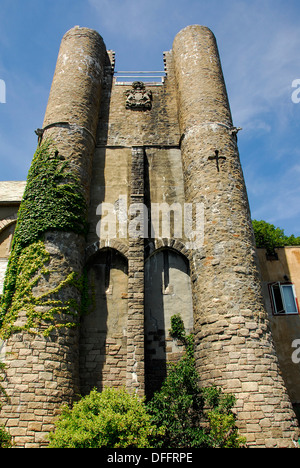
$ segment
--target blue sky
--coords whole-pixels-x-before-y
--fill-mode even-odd
[[[0,80],[4,80],[6,85],[6,103],[0,103],[0,180],[25,180],[38,141],[34,130],[42,125],[61,39],[65,32],[77,24],[95,29],[101,34],[108,49],[116,51],[116,70],[163,70],[163,51],[171,49],[174,36],[184,27],[191,24],[201,24],[211,28],[217,39],[235,126],[244,127],[238,135],[239,150],[253,218],[266,220],[284,229],[286,234],[300,235],[300,103],[292,102],[293,81],[300,78],[300,0],[93,0],[0,0]]]

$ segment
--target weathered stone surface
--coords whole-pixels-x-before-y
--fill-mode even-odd
[[[166,76],[163,83],[147,84],[126,104],[132,90],[132,83],[118,84],[112,74],[114,53],[106,50],[101,37],[95,31],[77,27],[68,32],[62,41],[42,131],[38,133],[40,138],[51,137],[63,157],[70,162],[89,207],[89,231],[86,238],[71,233],[51,232],[45,234],[45,246],[50,255],[49,275],[41,279],[35,289],[36,294],[47,293],[66,279],[71,271],[81,277],[85,266],[89,297],[84,315],[76,318],[77,327],[56,329],[47,337],[22,332],[13,335],[1,349],[7,366],[4,385],[11,401],[4,402],[0,423],[5,424],[19,447],[40,447],[46,445],[46,435],[52,428],[61,403],[71,403],[78,393],[86,394],[95,386],[100,390],[105,386],[124,386],[141,395],[154,390],[166,372],[167,362],[173,362],[181,356],[182,348],[169,336],[170,318],[173,312],[181,312],[188,332],[194,331],[196,340],[196,361],[202,385],[216,384],[235,394],[238,426],[251,447],[293,447],[297,428],[296,420],[280,372],[263,302],[247,196],[237,146],[236,132],[233,125],[215,38],[208,28],[193,25],[180,32],[175,38],[172,50],[164,54]],[[152,211],[153,203],[179,206],[183,216],[185,203],[202,207],[203,242],[195,247],[184,228],[178,233],[179,215],[174,206],[171,214]],[[134,203],[144,204],[148,211],[144,221],[145,236],[135,238],[127,227],[134,217],[127,209]],[[107,203],[116,222],[116,233],[101,231],[99,205]],[[61,290],[61,300],[81,299],[78,289],[70,286]],[[153,229],[157,220],[165,221],[169,215],[174,221],[168,232]],[[140,106],[145,88],[152,105]],[[21,312],[17,320],[20,325],[27,321],[26,313]],[[191,214],[194,222],[199,214],[195,209]],[[7,212],[5,220],[15,216],[14,212]]]
[[[79,392],[79,310],[72,316],[58,314],[56,325],[67,325],[62,328],[55,328],[48,337],[41,336],[46,327],[43,323],[34,331],[37,335],[26,333],[13,334],[8,340],[6,347],[5,362],[7,366],[5,381],[5,388],[8,398],[13,397],[15,403],[5,402],[1,412],[1,422],[14,419],[15,426],[10,425],[10,431],[17,446],[45,445],[47,434],[62,403],[71,403]],[[106,49],[99,34],[86,28],[76,27],[66,33],[62,42],[44,121],[43,130],[39,138],[51,138],[60,154],[71,166],[74,174],[78,179],[79,186],[88,202],[92,164],[96,138],[96,133],[105,62],[107,58]],[[47,275],[42,275],[33,292],[35,296],[50,295],[52,290],[59,288],[54,298],[63,304],[73,300],[80,310],[81,296],[78,288],[71,285],[60,287],[72,272],[79,279],[83,274],[85,240],[83,236],[70,232],[56,232],[44,233],[45,247],[50,255]],[[36,432],[29,424],[41,422],[41,428]],[[18,321],[26,324],[26,315],[20,313]],[[68,322],[77,323],[77,328],[68,328]]]
[[[276,427],[278,442],[292,448],[296,425],[295,419],[291,419],[292,407],[283,409],[280,400],[274,400],[274,394],[281,395],[281,400],[288,401],[288,395],[280,371],[263,301],[246,190],[240,163],[236,138],[231,131],[233,125],[215,38],[209,28],[198,26],[190,26],[181,31],[174,39],[173,50],[178,97],[181,144],[186,201],[194,203],[203,202],[205,207],[205,241],[206,259],[200,262],[196,258],[193,267],[195,271],[193,289],[195,330],[197,346],[196,356],[199,375],[203,385],[216,384],[234,393],[239,400],[240,412],[250,396],[260,397],[246,424],[239,419],[239,427],[242,433],[254,435],[254,445],[258,442],[256,436],[261,435],[261,440],[270,437]],[[264,408],[272,401],[274,413],[269,427],[259,424],[264,418]],[[227,373],[228,363],[239,365],[238,371]],[[213,311],[217,319],[213,324],[205,320]],[[290,433],[285,432],[283,420],[290,425]],[[263,380],[272,378],[272,385],[263,385]],[[217,355],[212,342],[218,342],[219,350]],[[214,367],[220,371],[217,378],[212,372]],[[224,157],[215,163],[215,154]],[[225,292],[227,301],[221,299]],[[257,369],[258,362],[261,367]],[[276,373],[270,371],[276,369]]]

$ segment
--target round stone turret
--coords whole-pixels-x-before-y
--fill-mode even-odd
[[[201,383],[205,386],[215,384],[232,393],[237,397],[238,422],[241,432],[247,435],[248,443],[258,446],[293,446],[295,418],[281,375],[263,301],[249,206],[237,145],[237,130],[233,125],[215,37],[209,29],[203,26],[193,25],[180,31],[173,42],[173,55],[176,79],[182,158],[186,203],[202,204],[204,209],[204,243],[193,252],[192,278],[196,348],[196,361]]]

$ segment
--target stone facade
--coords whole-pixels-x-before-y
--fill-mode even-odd
[[[150,395],[158,388],[166,374],[167,362],[178,359],[182,351],[169,335],[170,319],[174,313],[181,313],[187,330],[194,332],[196,341],[196,361],[201,385],[215,384],[237,395],[236,409],[240,431],[251,447],[294,447],[297,439],[297,423],[280,370],[264,304],[246,190],[237,147],[237,129],[233,125],[215,38],[207,27],[189,26],[175,37],[172,50],[164,53],[165,77],[161,83],[118,83],[114,75],[114,52],[107,51],[99,34],[86,28],[75,27],[63,37],[43,126],[37,132],[40,142],[51,136],[59,151],[72,166],[89,207],[89,231],[86,238],[77,234],[56,231],[45,233],[45,246],[50,256],[50,281],[41,280],[36,287],[36,295],[49,290],[66,278],[70,271],[81,274],[85,269],[88,281],[89,307],[87,313],[78,319],[76,329],[58,328],[47,337],[18,332],[3,343],[2,351],[7,367],[5,385],[10,400],[3,405],[0,422],[8,427],[18,447],[38,447],[46,445],[46,438],[61,403],[70,403],[78,392],[86,394],[94,387],[125,385],[130,391]],[[76,291],[70,287],[64,290],[64,298],[74,298]],[[18,322],[26,319],[20,312]]]

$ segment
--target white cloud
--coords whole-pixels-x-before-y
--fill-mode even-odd
[[[189,0],[188,4],[183,0],[100,0],[89,0],[89,3],[99,20],[99,30],[106,42],[106,36],[112,37],[115,45],[122,47],[125,42],[135,50],[128,50],[128,61],[131,54],[146,55],[151,62],[153,48],[163,51],[165,46],[170,48],[177,32],[183,27],[189,24],[203,24],[211,28],[216,35],[219,47],[235,123],[250,129],[259,128],[269,131],[270,127],[263,114],[267,112],[273,112],[279,107],[289,103],[291,95],[291,84],[298,74],[298,52],[300,48],[300,35],[297,17],[285,2],[273,0],[234,0],[227,2],[220,0],[212,0],[208,3],[197,0]]]
[[[221,58],[225,69],[225,76],[229,91],[234,118],[239,125],[253,127],[253,120],[260,121],[259,126],[264,126],[266,123],[264,114],[268,112],[277,113],[278,117],[282,117],[290,104],[291,94],[291,84],[300,72],[298,64],[298,58],[300,47],[300,32],[297,19],[284,14],[283,8],[274,8],[273,3],[254,1],[250,3],[239,2],[231,3],[232,8],[220,29],[220,40],[223,53]],[[269,130],[268,125],[265,130]]]

